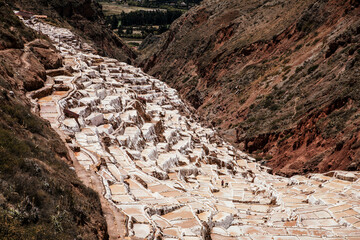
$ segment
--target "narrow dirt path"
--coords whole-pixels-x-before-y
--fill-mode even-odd
[[[24,67],[24,68],[28,69],[32,66],[31,65],[28,61],[28,58],[30,50],[28,46],[26,44],[24,47],[24,51],[21,56],[20,58],[22,63]]]
[[[125,226],[126,218],[123,213],[109,202],[103,195],[105,191],[104,187],[98,175],[93,171],[86,171],[82,165],[78,161],[75,156],[73,152],[69,148],[70,157],[72,161],[77,175],[82,181],[86,186],[94,190],[99,193],[100,200],[103,212],[106,219],[108,229],[109,239],[112,240],[124,239],[126,234],[126,228]],[[56,131],[60,134],[62,134],[61,131]]]

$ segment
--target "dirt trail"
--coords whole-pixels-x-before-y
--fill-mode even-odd
[[[105,216],[107,224],[109,237],[110,240],[125,239],[126,229],[125,224],[126,218],[123,213],[109,202],[103,195],[105,191],[104,187],[100,180],[99,176],[93,171],[86,171],[82,165],[78,161],[75,156],[73,152],[69,149],[70,156],[77,175],[83,182],[87,186],[93,189],[99,193],[101,203],[104,216]],[[56,131],[60,134],[62,134],[61,131]]]
[[[24,51],[21,56],[21,58],[20,58],[22,63],[24,67],[24,68],[28,69],[32,66],[31,65],[28,61],[29,54],[30,50],[28,46],[26,44],[24,47]]]

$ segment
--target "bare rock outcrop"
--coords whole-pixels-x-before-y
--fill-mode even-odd
[[[47,69],[56,69],[62,67],[62,58],[53,45],[48,42],[44,40],[36,39],[38,40],[33,41],[28,44],[28,46],[30,49],[40,61],[43,66]]]

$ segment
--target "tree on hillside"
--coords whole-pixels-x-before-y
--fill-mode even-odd
[[[114,15],[112,16],[111,17],[111,22],[110,20],[111,29],[116,29],[118,27],[119,19]]]

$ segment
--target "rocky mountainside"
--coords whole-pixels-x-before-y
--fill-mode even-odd
[[[19,21],[5,1],[0,0],[0,213],[0,239],[201,239],[303,239],[338,238],[355,239],[360,236],[360,172],[333,171],[322,174],[314,173],[288,178],[272,174],[272,169],[264,166],[223,139],[214,128],[200,124],[197,117],[173,88],[135,67],[111,58],[98,55],[95,50],[75,33],[73,28],[60,19],[82,14],[81,5],[89,1],[72,2],[73,6],[80,4],[78,9],[71,13],[66,2],[51,1],[50,12],[56,2],[66,12],[56,11],[64,17],[55,21],[34,19]],[[336,151],[342,153],[348,143],[345,138],[357,123],[353,113],[357,103],[356,74],[358,52],[356,48],[358,28],[351,28],[350,39],[343,42],[336,37],[335,46],[326,51],[327,58],[332,59],[346,44],[355,46],[348,50],[346,57],[356,59],[341,68],[345,77],[336,79],[339,85],[331,91],[344,89],[341,84],[351,83],[354,88],[346,87],[345,97],[336,100],[318,115],[311,115],[325,120],[318,126],[317,135],[334,112],[343,121],[342,111],[348,110],[352,124],[343,127],[344,144],[336,144]],[[247,132],[244,123],[235,127],[238,132],[236,141],[245,141],[244,147],[253,151],[260,147],[262,138],[255,134],[257,130]],[[294,117],[303,128],[288,128],[295,133],[285,136],[283,142],[287,144],[296,135],[313,125],[300,119],[297,113],[303,111],[295,107]],[[266,108],[277,110],[273,105],[280,104],[280,99],[265,96],[254,100],[248,114],[260,113],[258,100],[274,101]],[[289,64],[289,72],[308,74],[319,71],[322,63],[315,67],[304,66],[295,71]],[[300,4],[294,2],[286,20],[297,21],[296,14],[302,11]],[[290,92],[294,82],[302,83],[296,76],[288,82],[284,76],[283,87],[278,84],[277,89],[288,87]],[[209,80],[208,90],[219,88],[222,94],[236,94]],[[195,106],[202,111],[203,105],[212,101],[201,97],[203,92],[199,87],[197,95],[200,104]],[[272,74],[267,80],[269,85],[274,84],[277,74]],[[274,56],[265,72],[277,66]],[[325,73],[320,85],[330,81]],[[350,17],[346,22],[347,26],[354,25]],[[238,88],[242,96],[246,96],[245,89]],[[292,58],[284,61],[290,64],[296,60]],[[267,126],[265,118],[262,123],[265,131]],[[284,21],[275,28],[288,25]],[[324,95],[317,97],[320,105]],[[299,97],[295,101],[300,103],[304,100]],[[328,91],[329,98],[336,94]],[[247,85],[252,86],[252,76]],[[278,135],[283,134],[279,126]],[[356,155],[356,144],[352,146]],[[321,61],[315,56],[310,59]],[[262,89],[260,78],[258,88]],[[301,84],[297,89],[304,90]],[[206,19],[203,15],[198,21]],[[313,143],[306,138],[311,147]],[[272,29],[263,27],[263,31]],[[238,105],[240,110],[244,103]]]
[[[26,97],[29,91],[42,87],[47,79],[46,70],[62,67],[62,58],[44,35],[39,36],[33,31],[25,27],[13,13],[11,8],[4,1],[0,1],[0,128],[0,239],[108,239],[107,226],[104,218],[98,195],[82,183],[67,163],[71,164],[72,160],[65,145],[59,136],[51,127],[49,123],[30,111],[31,103]]]
[[[32,12],[35,14],[43,14],[48,16],[50,21],[54,24],[62,26],[71,27],[81,36],[88,40],[89,42],[94,44],[94,48],[102,55],[113,57],[129,63],[136,57],[135,53],[115,34],[105,25],[105,21],[101,6],[100,4],[93,0],[52,0],[48,1],[32,0],[16,0],[9,3],[14,8],[25,10]]]
[[[256,159],[273,168],[275,172],[286,175],[310,172],[322,172],[336,169],[359,170],[360,148],[360,83],[359,79],[360,39],[360,14],[359,1],[349,0],[308,0],[304,1],[266,0],[204,0],[202,4],[192,9],[172,24],[169,31],[158,37],[148,38],[141,47],[145,53],[137,59],[138,66],[176,88],[184,98],[188,100],[206,122],[220,130],[224,136],[237,146],[255,155]]]

